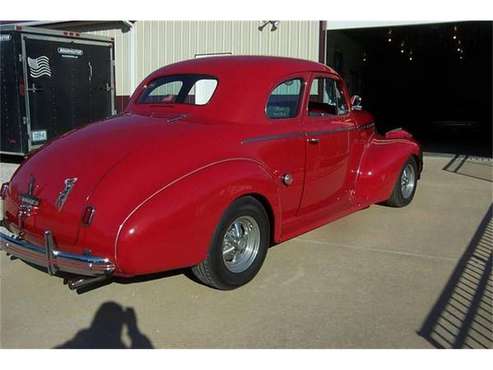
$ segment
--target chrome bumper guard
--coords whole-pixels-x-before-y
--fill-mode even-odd
[[[44,232],[45,245],[44,247],[33,244],[14,235],[10,235],[0,232],[0,250],[4,250],[8,254],[30,263],[47,268],[49,274],[52,275],[60,271],[86,276],[91,276],[110,275],[115,269],[115,265],[107,258],[98,257],[90,255],[82,255],[69,253],[56,250],[54,245],[53,236],[49,230]]]

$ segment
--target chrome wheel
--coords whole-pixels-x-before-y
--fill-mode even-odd
[[[227,230],[223,238],[222,247],[222,252],[223,260],[227,269],[234,273],[239,273],[244,271],[250,267],[258,254],[260,243],[260,229],[256,220],[250,216],[241,216],[234,220]]]
[[[408,163],[404,169],[402,173],[400,183],[401,181],[401,190],[402,196],[406,199],[408,199],[413,193],[415,187],[416,181],[416,176],[414,166],[410,163]]]

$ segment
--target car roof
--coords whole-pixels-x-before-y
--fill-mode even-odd
[[[270,56],[237,56],[227,55],[225,56],[218,56],[202,57],[183,61],[168,65],[155,71],[151,76],[154,78],[164,75],[183,73],[203,73],[213,75],[220,78],[233,74],[237,74],[241,70],[242,73],[250,75],[251,74],[260,78],[273,78],[294,73],[311,71],[312,72],[323,72],[338,75],[332,68],[317,62],[297,58]]]
[[[327,73],[340,78],[338,74],[331,68],[317,62],[294,58],[267,56],[213,56],[192,59],[168,65],[155,71],[142,81],[130,99],[127,110],[137,112],[165,110],[171,110],[182,113],[186,112],[210,121],[225,120],[233,122],[261,122],[266,120],[265,109],[268,98],[274,88],[285,79],[298,78],[297,74],[306,79],[306,73]],[[161,77],[183,74],[198,74],[217,78],[218,84],[209,102],[204,105],[182,104],[171,104],[166,105],[152,104],[148,106],[141,106],[135,102],[138,97],[151,81]]]

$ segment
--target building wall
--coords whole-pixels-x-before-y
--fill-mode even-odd
[[[197,54],[222,53],[230,53],[234,55],[270,55],[295,57],[317,61],[319,57],[319,21],[281,21],[277,30],[271,33],[269,24],[261,33],[257,28],[263,23],[259,21],[136,21],[134,35],[129,32],[123,33],[119,30],[99,31],[93,33],[115,38],[116,80],[117,96],[130,96],[134,87],[150,73],[163,66],[182,60],[195,58]],[[135,68],[133,80],[130,65],[130,59],[131,37],[135,37],[135,49],[134,58]]]

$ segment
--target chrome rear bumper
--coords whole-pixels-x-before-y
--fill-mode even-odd
[[[44,234],[45,242],[45,246],[40,246],[33,244],[14,235],[10,235],[0,232],[0,250],[4,250],[8,254],[30,263],[47,268],[48,272],[53,275],[59,271],[72,273],[77,275],[90,276],[110,275],[115,269],[115,265],[109,259],[90,255],[82,255],[63,252],[55,249],[52,233],[46,230]]]

